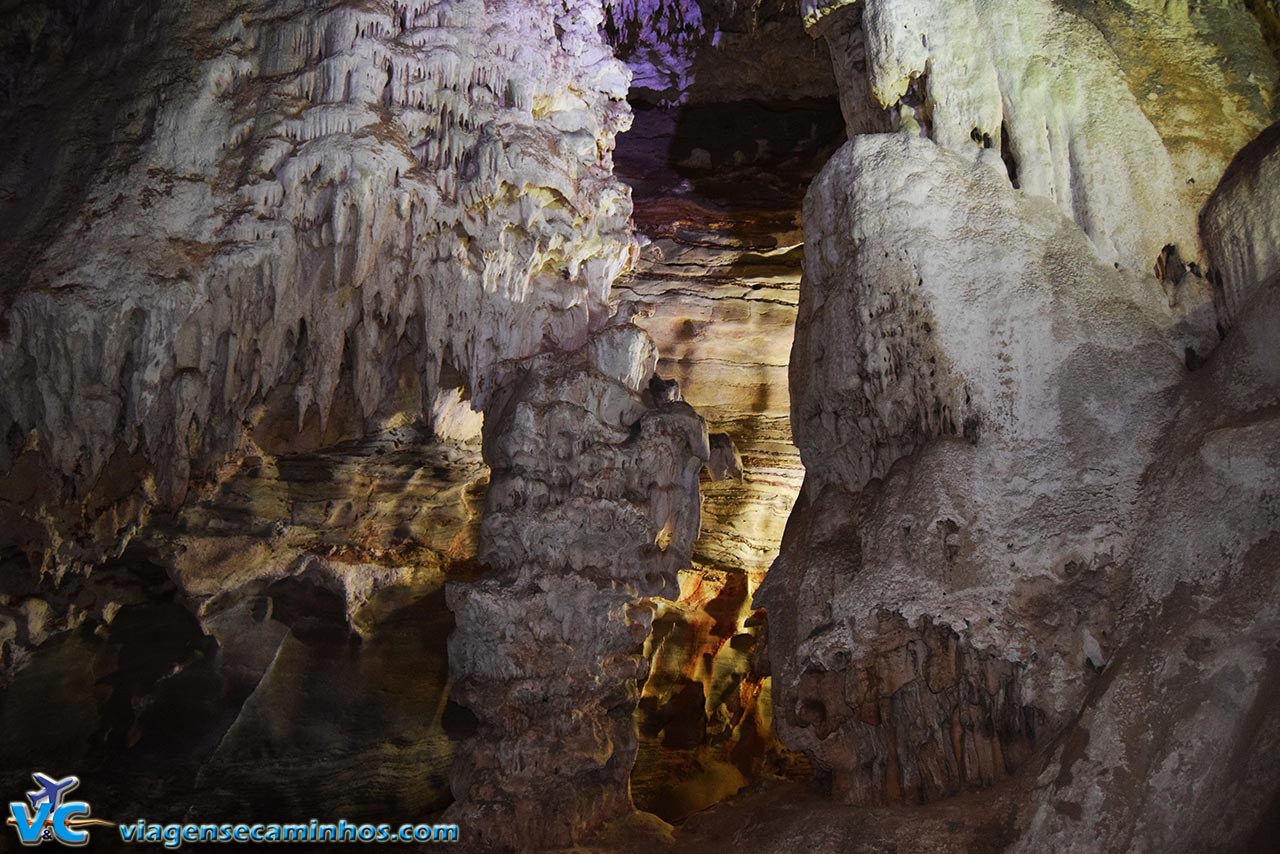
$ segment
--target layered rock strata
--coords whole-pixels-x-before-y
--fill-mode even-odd
[[[14,554],[0,572],[0,644],[10,676],[4,690],[0,755],[5,784],[21,791],[34,767],[75,767],[103,814],[258,820],[304,815],[323,803],[354,819],[388,821],[440,811],[449,803],[448,772],[456,740],[468,731],[469,715],[449,703],[445,642],[453,623],[444,602],[444,583],[474,551],[487,474],[477,444],[443,443],[422,430],[404,429],[306,454],[252,456],[208,499],[154,520],[122,556],[51,595],[25,560]],[[50,718],[58,720],[58,734],[47,733]]]
[[[843,138],[831,102],[799,101],[735,107],[709,106],[638,112],[634,127],[617,153],[619,175],[635,186],[635,225],[644,244],[635,269],[616,283],[611,299],[636,314],[635,321],[654,338],[660,353],[658,374],[678,382],[682,397],[708,419],[710,431],[727,435],[738,455],[718,479],[704,480],[704,530],[695,548],[696,565],[762,574],[773,560],[785,521],[802,477],[799,455],[791,441],[786,377],[803,255],[799,208],[805,185]]]
[[[785,522],[804,476],[798,452],[791,441],[786,377],[803,253],[798,212],[805,184],[844,137],[837,107],[831,100],[688,106],[676,110],[638,109],[632,130],[620,140],[615,157],[618,175],[634,187],[636,229],[644,242],[636,268],[615,285],[611,298],[636,313],[635,322],[650,333],[659,347],[658,373],[677,382],[682,396],[708,420],[714,459],[702,481],[703,522],[690,567],[681,573],[681,598],[659,604],[650,650],[653,664],[640,707],[640,756],[631,781],[637,804],[673,822],[704,808],[764,774],[788,770],[795,757],[777,743],[771,722],[770,681],[757,651],[768,622],[750,603],[779,546]]]
[[[635,710],[648,665],[642,651],[654,613],[648,598],[675,596],[678,570],[687,565],[699,524],[699,476],[710,455],[704,423],[685,402],[656,398],[650,391],[658,356],[650,339],[639,329],[624,323],[606,328],[576,353],[540,356],[526,362],[486,421],[485,456],[493,471],[481,531],[479,558],[490,570],[476,581],[450,583],[447,596],[458,623],[448,648],[455,697],[479,718],[478,731],[461,746],[451,779],[457,801],[450,813],[482,845],[513,851],[571,845],[603,822],[630,813],[629,778],[636,754]]]

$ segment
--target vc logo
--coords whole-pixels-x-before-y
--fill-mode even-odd
[[[109,822],[89,818],[92,809],[86,801],[65,801],[67,794],[79,785],[79,777],[71,776],[57,781],[37,772],[33,777],[39,789],[26,793],[30,806],[20,801],[9,803],[10,816],[6,822],[16,828],[21,843],[26,846],[38,845],[47,840],[54,840],[67,846],[82,846],[88,843],[89,833],[81,828],[93,825],[114,826]]]

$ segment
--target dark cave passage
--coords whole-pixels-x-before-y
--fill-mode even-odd
[[[12,680],[0,687],[0,783],[13,793],[29,789],[31,770],[76,774],[92,784],[94,815],[199,821],[275,821],[325,812],[356,821],[396,821],[405,816],[439,816],[452,801],[447,774],[457,743],[474,730],[474,716],[450,700],[446,642],[455,622],[445,602],[440,558],[451,544],[467,553],[467,520],[454,507],[430,508],[440,494],[484,489],[477,450],[442,448],[421,431],[401,430],[365,441],[348,442],[319,452],[248,460],[220,491],[177,516],[157,519],[122,555],[97,568],[86,582],[65,585],[76,609],[92,616],[73,631],[28,639]],[[0,608],[0,617],[23,617],[38,579],[22,554],[7,550],[0,561],[0,597],[24,608]],[[401,567],[393,585],[365,585],[360,576],[388,572],[368,562],[380,558]],[[238,587],[210,588],[206,580],[252,572],[256,562],[264,575]],[[213,594],[196,602],[178,589],[193,582]],[[94,849],[111,850],[112,842],[95,838]]]
[[[663,108],[636,102],[633,129],[617,138],[615,172],[633,188],[635,230],[643,245],[638,267],[614,286],[614,303],[634,302],[644,315],[636,321],[654,337],[660,356],[658,375],[678,382],[684,397],[706,418],[710,432],[727,435],[739,459],[740,475],[715,480],[703,473],[703,533],[694,548],[693,566],[681,575],[681,599],[659,602],[647,653],[652,665],[636,716],[641,746],[631,782],[636,806],[674,823],[725,798],[760,776],[806,776],[807,761],[779,745],[773,729],[770,684],[757,657],[767,618],[750,601],[777,551],[784,524],[804,474],[790,434],[786,375],[803,259],[800,206],[809,181],[844,140],[844,124],[835,98],[791,101],[702,103]]]

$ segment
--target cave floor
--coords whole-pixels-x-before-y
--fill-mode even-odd
[[[879,807],[851,807],[835,803],[808,781],[762,779],[725,802],[690,817],[674,828],[641,813],[614,824],[584,845],[571,850],[573,854],[670,854],[689,851],[724,850],[818,854],[890,854],[925,851],[941,854],[995,854],[1015,841],[1018,825],[1016,811],[1017,793],[1025,790],[1029,781],[1014,777],[990,790],[967,793],[926,806],[903,804]]]

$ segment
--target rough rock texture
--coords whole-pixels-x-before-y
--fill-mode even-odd
[[[235,7],[154,0],[17,0],[0,16],[0,584],[0,783],[20,792],[28,770],[64,767],[93,780],[101,813],[273,819],[323,808],[378,822],[431,816],[449,803],[472,848],[863,850],[1173,851],[1275,849],[1280,806],[1280,572],[1278,153],[1274,117],[1280,37],[1274,0],[1172,4],[1150,0],[829,0],[749,2],[664,0],[245,0]],[[638,74],[637,100],[689,107],[645,117],[679,143],[636,215],[644,254],[631,239],[629,190],[612,175],[614,135],[629,125],[628,67]],[[806,205],[804,286],[793,200],[826,136],[785,139],[800,104],[744,106],[741,99],[829,95],[836,79],[849,143],[814,184]],[[813,758],[820,793],[757,778],[788,765],[778,734]],[[670,828],[635,804],[679,820],[742,788],[739,800]],[[793,430],[808,473],[793,510],[798,472]],[[789,508],[784,545],[756,595]],[[778,133],[737,120],[757,108]]]
[[[1280,128],[1274,124],[1241,151],[1202,210],[1200,220],[1210,266],[1208,274],[1215,285],[1216,308],[1224,328],[1233,325],[1240,316],[1252,308],[1248,295],[1258,284],[1280,276],[1280,199],[1272,189],[1280,185]]]
[[[654,658],[639,710],[640,754],[631,782],[637,805],[673,822],[708,806],[760,775],[789,769],[795,759],[776,742],[771,721],[770,681],[756,650],[766,629],[765,615],[749,605],[775,554],[803,476],[799,454],[791,441],[786,376],[802,262],[799,209],[805,185],[844,137],[836,104],[829,100],[693,106],[672,110],[638,109],[633,128],[620,139],[615,158],[618,175],[634,187],[636,229],[645,243],[635,270],[615,284],[612,299],[638,313],[634,321],[651,334],[659,348],[658,375],[677,381],[682,396],[706,418],[712,434],[712,463],[702,481],[703,522],[690,569],[682,572],[680,599],[659,604],[650,649]]]
[[[1212,257],[1259,259],[1252,268],[1231,267],[1234,294],[1245,307],[1214,359],[1186,382],[1177,419],[1164,436],[1165,453],[1147,470],[1132,560],[1134,583],[1126,606],[1132,623],[1094,695],[1046,765],[1029,827],[1017,851],[1202,851],[1268,847],[1258,835],[1262,821],[1280,799],[1280,713],[1280,491],[1280,363],[1276,358],[1280,320],[1280,272],[1262,262],[1273,251],[1274,203],[1280,180],[1274,168],[1280,140],[1275,126],[1238,156],[1215,194],[1204,237]]]
[[[710,455],[704,423],[685,402],[656,402],[648,391],[658,356],[649,337],[625,322],[605,329],[575,353],[540,356],[528,361],[487,419],[484,454],[493,472],[481,532],[479,557],[491,570],[476,582],[449,584],[447,596],[458,626],[448,645],[455,698],[479,717],[478,731],[462,745],[451,779],[457,801],[450,813],[479,844],[514,850],[570,845],[601,822],[630,812],[629,777],[636,756],[635,711],[648,663],[642,653],[654,611],[646,598],[676,595],[678,570],[687,565],[699,524],[699,474]]]
[[[830,96],[837,90],[825,45],[806,40],[795,0],[615,0],[606,7],[605,32],[618,57],[626,62],[633,72],[631,100],[663,105],[722,102],[750,99],[772,100]]]
[[[0,505],[6,534],[48,566],[88,565],[123,546],[152,506],[171,510],[183,502],[190,482],[218,479],[218,465],[244,445],[246,431],[292,425],[289,450],[305,450],[428,416],[438,389],[465,385],[480,409],[494,386],[497,363],[552,347],[575,347],[604,318],[609,283],[631,257],[628,191],[609,174],[613,135],[627,126],[627,73],[597,32],[603,16],[598,2],[323,2],[264,0],[228,7],[188,3],[68,2],[39,15],[6,12],[6,44],[26,45],[28,73],[8,81],[0,121],[20,129],[0,143],[0,227],[6,233],[0,328]]]
[[[10,675],[1,706],[0,765],[6,787],[21,792],[33,768],[73,767],[91,788],[95,810],[104,814],[272,819],[314,811],[321,802],[346,815],[381,821],[438,811],[449,803],[448,770],[456,740],[467,732],[467,714],[449,703],[445,642],[453,623],[444,602],[444,580],[474,549],[486,475],[478,445],[443,444],[421,431],[405,429],[307,454],[251,456],[209,499],[154,522],[122,556],[51,596],[20,555],[4,562],[0,577],[0,643]]]
[[[1032,194],[1049,197],[1087,233],[1103,261],[1149,271],[1165,245],[1174,244],[1188,260],[1200,257],[1195,215],[1234,153],[1274,119],[1277,65],[1260,25],[1244,4],[1086,3],[1016,0],[982,3],[923,0],[804,0],[802,14],[813,32],[829,38],[852,135],[899,129],[929,138],[952,151],[1001,153],[1010,181]]]
[[[526,381],[527,355],[591,350],[596,402],[570,384],[555,388],[571,416],[573,400],[598,420],[594,437],[572,417],[555,435],[531,436],[505,421],[488,446],[504,471],[487,526],[489,566],[511,568],[511,525],[527,521],[509,492],[527,473],[519,441],[568,453],[595,442],[577,485],[587,489],[561,515],[569,528],[589,517],[612,531],[609,549],[640,535],[644,559],[619,566],[620,586],[602,620],[576,623],[576,667],[559,671],[548,702],[566,718],[522,727],[483,667],[460,652],[461,697],[481,697],[482,730],[454,781],[467,809],[499,799],[524,822],[497,829],[513,839],[542,823],[548,791],[483,766],[522,738],[560,750],[559,735],[579,736],[585,781],[564,770],[582,805],[546,830],[549,840],[626,806],[647,596],[673,591],[697,529],[697,473],[710,455],[701,421],[679,401],[643,418],[655,356],[639,332],[602,328],[612,279],[632,260],[629,190],[611,176],[613,136],[628,125],[627,70],[604,44],[596,2],[256,2],[225,9],[185,3],[63,3],[44,14],[4,13],[5,68],[3,118],[23,131],[0,142],[0,222],[8,232],[0,337],[0,498],[7,577],[0,638],[18,686],[63,678],[77,655],[101,658],[103,672],[128,683],[88,733],[124,731],[127,746],[147,730],[126,711],[134,703],[173,713],[145,684],[168,666],[186,670],[186,643],[199,647],[201,690],[218,700],[190,721],[192,748],[154,773],[193,780],[202,816],[256,800],[287,806],[328,800],[389,820],[442,807],[438,773],[452,752],[442,638],[452,623],[440,592],[446,573],[471,556],[484,469],[475,449],[449,443],[476,433],[481,409],[506,406]],[[537,654],[527,623],[563,617],[559,593],[573,587],[585,612],[594,611],[596,583],[557,539],[543,544],[543,580],[554,590],[505,625]],[[134,657],[137,645],[111,640],[111,622],[122,607],[173,604],[183,632],[142,670],[111,660]],[[147,584],[65,571],[99,564],[134,541]],[[459,606],[461,644],[494,628],[486,611]],[[421,668],[403,690],[387,682],[416,655]],[[105,640],[57,657],[91,630]],[[619,561],[602,543],[583,542],[587,554]],[[540,488],[564,473],[534,466]],[[596,695],[602,665],[616,697]],[[289,778],[269,799],[259,795],[278,775]],[[611,758],[594,756],[604,726]],[[672,470],[648,467],[669,451]],[[507,785],[516,802],[484,789]],[[562,557],[580,574],[560,578]],[[401,656],[390,639],[409,631]]]
[[[1274,132],[1269,130],[1235,160],[1204,214],[1201,239],[1247,316],[1220,315],[1208,303],[1187,314],[1169,300],[1168,279],[1120,268],[1048,199],[1010,187],[998,164],[904,134],[857,136],[833,158],[806,196],[806,269],[791,365],[792,425],[808,474],[778,558],[756,600],[769,612],[776,722],[787,744],[804,748],[830,778],[835,797],[848,803],[929,802],[1021,772],[1037,754],[1048,757],[1018,820],[1016,851],[1232,851],[1250,841],[1280,790],[1274,759],[1280,725],[1271,709],[1276,689],[1277,485],[1276,273],[1271,260]]]
[[[1082,700],[1114,622],[1107,595],[1121,576],[1138,476],[1153,457],[1173,389],[1186,373],[1174,315],[1153,278],[1116,270],[1096,258],[1085,236],[1048,201],[1013,190],[996,170],[906,135],[858,136],[830,161],[806,198],[806,275],[792,361],[793,429],[807,468],[805,489],[789,524],[781,555],[757,599],[769,611],[779,723],[792,746],[802,745],[833,773],[838,794],[856,802],[933,798],[1003,776],[1031,751],[1039,724],[1060,725]]]
[[[637,312],[635,321],[655,339],[660,355],[658,374],[678,382],[682,396],[707,419],[711,432],[727,434],[741,459],[741,474],[704,482],[704,524],[694,555],[697,565],[762,573],[771,563],[802,477],[798,453],[791,441],[786,377],[803,255],[799,208],[805,185],[843,138],[831,102],[818,101],[640,111],[617,153],[619,175],[636,187],[636,228],[644,243],[636,268],[613,287],[612,300]]]
[[[765,614],[750,607],[755,585],[746,573],[702,568],[681,572],[679,597],[657,603],[652,635],[645,645],[651,668],[640,697],[638,722],[639,754],[630,780],[636,805],[674,823],[731,795],[761,775],[786,773],[796,762],[779,747],[774,733],[770,681],[756,660]]]
[[[442,572],[447,563],[473,557],[487,474],[477,444],[442,443],[420,430],[404,427],[386,434],[307,454],[247,457],[235,475],[223,483],[211,499],[184,509],[176,518],[159,520],[142,536],[142,544],[163,563],[197,615],[205,618],[212,608],[244,598],[245,585],[260,587],[287,577],[304,578],[330,590],[342,600],[344,612],[354,631],[359,631],[361,610],[380,588],[397,584],[405,574]]]
[[[791,364],[792,427],[808,472],[778,559],[756,599],[769,613],[775,701],[784,742],[806,749],[846,802],[930,801],[1016,773],[1036,751],[1058,743],[1056,794],[1043,796],[1023,850],[1096,850],[1091,823],[1107,825],[1106,850],[1157,850],[1247,837],[1277,787],[1264,765],[1232,766],[1220,757],[1231,739],[1274,738],[1257,699],[1272,690],[1261,652],[1271,641],[1274,617],[1255,603],[1275,577],[1262,545],[1278,528],[1269,496],[1278,477],[1267,413],[1274,397],[1269,372],[1238,353],[1250,336],[1231,332],[1246,292],[1274,268],[1271,130],[1239,155],[1202,214],[1198,211],[1237,150],[1272,119],[1276,64],[1257,14],[1238,6],[1174,10],[1050,3],[940,4],[873,0],[865,4],[807,3],[806,22],[831,42],[852,141],[828,165],[805,198],[806,268]],[[1213,672],[1238,631],[1244,656],[1229,699],[1189,688]],[[1198,665],[1176,669],[1179,624],[1191,631],[1201,611],[1224,621],[1192,654]],[[1228,799],[1213,781],[1258,789],[1256,797]],[[1213,587],[1238,567],[1247,596]],[[1213,428],[1191,421],[1189,401],[1199,393]],[[1095,764],[1083,775],[1069,770],[1083,753]],[[1247,507],[1205,498],[1239,492]],[[1198,735],[1219,715],[1221,739]],[[1228,53],[1215,44],[1229,31],[1239,48]],[[1189,824],[1192,806],[1215,830]],[[1214,591],[1187,601],[1186,585]]]

